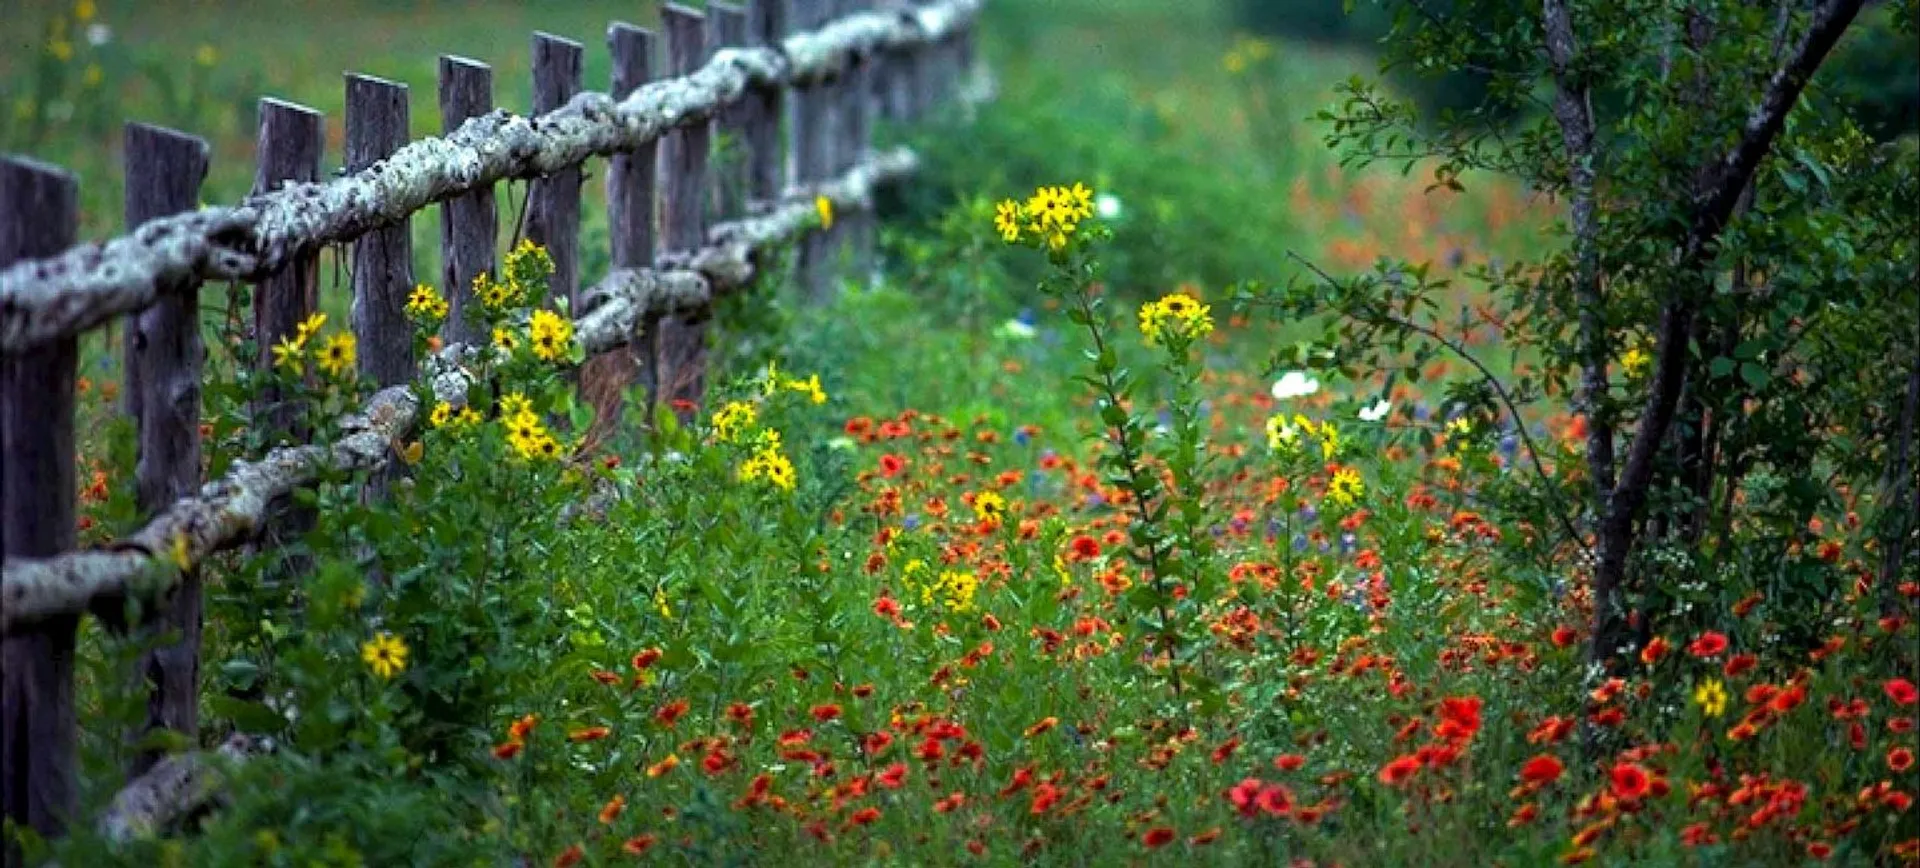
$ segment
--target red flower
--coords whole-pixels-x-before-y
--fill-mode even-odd
[[[687,712],[690,707],[689,701],[685,699],[679,699],[661,707],[654,716],[665,726],[672,727]]]
[[[1284,816],[1292,812],[1294,804],[1293,793],[1285,787],[1276,784],[1267,786],[1260,791],[1257,798],[1257,804],[1261,811],[1271,816]]]
[[[894,763],[880,773],[876,779],[883,787],[890,789],[897,789],[903,786],[908,772],[908,767],[903,763]]]
[[[881,816],[881,809],[869,806],[856,812],[848,820],[853,825],[868,825],[878,820]]]
[[[814,705],[810,710],[811,716],[818,721],[823,722],[831,721],[840,717],[842,709],[836,704]]]
[[[1646,769],[1635,763],[1618,763],[1610,770],[1611,788],[1614,795],[1621,800],[1630,801],[1638,800],[1646,795],[1651,788],[1651,778]]]
[[[1886,761],[1890,769],[1897,773],[1906,771],[1913,766],[1915,759],[1913,751],[1904,747],[1894,747],[1886,753]]]
[[[1824,842],[1817,841],[1809,843],[1806,847],[1806,851],[1809,857],[1818,860],[1824,860],[1830,857],[1833,851],[1832,845]]]
[[[1283,771],[1294,771],[1303,767],[1306,761],[1304,756],[1297,754],[1283,754],[1273,759],[1273,764],[1276,769]]]
[[[1695,638],[1688,646],[1687,650],[1692,655],[1698,658],[1705,659],[1714,657],[1725,651],[1729,645],[1728,639],[1724,634],[1713,631],[1708,631]]]
[[[1440,710],[1441,721],[1435,728],[1435,732],[1439,737],[1452,740],[1463,740],[1471,738],[1481,726],[1481,717],[1482,700],[1476,696],[1448,697],[1443,699]]]
[[[1576,631],[1570,626],[1562,625],[1555,628],[1551,635],[1551,640],[1556,647],[1563,648],[1571,646],[1577,638]]]
[[[1062,793],[1059,788],[1050,783],[1042,783],[1035,788],[1030,810],[1031,814],[1037,816],[1045,814],[1050,808],[1060,800]]]
[[[1390,786],[1396,786],[1407,781],[1418,772],[1421,766],[1421,762],[1418,757],[1411,755],[1403,755],[1391,761],[1382,767],[1378,773],[1378,778],[1381,782]]]
[[[568,740],[576,743],[596,741],[606,738],[611,732],[610,728],[605,726],[591,726],[570,731],[567,736]]]
[[[1227,794],[1230,801],[1242,816],[1253,816],[1258,809],[1256,801],[1265,784],[1257,778],[1248,777],[1230,789]]]
[[[584,860],[584,849],[581,844],[576,843],[569,847],[555,858],[552,864],[556,868],[570,868]]]
[[[1521,779],[1529,784],[1542,785],[1552,783],[1560,777],[1564,770],[1562,762],[1553,754],[1540,754],[1527,761],[1521,771]]]
[[[511,740],[495,747],[492,752],[497,759],[508,760],[518,755],[524,748],[524,742],[519,740]]]
[[[644,671],[658,661],[663,655],[662,650],[656,647],[647,649],[635,654],[630,661],[633,668],[639,671]]]
[[[1100,555],[1102,550],[1099,542],[1093,536],[1083,534],[1077,536],[1071,541],[1068,560],[1076,562],[1090,560]]]
[[[657,841],[657,836],[649,833],[640,835],[627,839],[622,845],[622,851],[628,854],[636,856],[644,855]]]
[[[1146,832],[1142,839],[1143,845],[1150,849],[1156,849],[1170,843],[1176,836],[1176,831],[1169,827],[1156,827]]]
[[[751,727],[754,712],[751,706],[743,703],[734,702],[729,705],[725,713],[728,719],[743,727]]]
[[[1664,637],[1656,636],[1651,639],[1648,644],[1641,649],[1640,658],[1643,664],[1653,665],[1669,650],[1670,644]]]
[[[1892,701],[1899,705],[1912,705],[1920,701],[1920,688],[1916,688],[1914,683],[1905,678],[1893,678],[1883,683],[1883,690]]]
[[[886,478],[892,478],[900,473],[905,468],[906,460],[895,454],[888,453],[882,455],[879,460],[880,474]]]
[[[1218,765],[1230,758],[1240,745],[1240,740],[1237,736],[1233,736],[1212,751],[1211,760],[1213,764]]]

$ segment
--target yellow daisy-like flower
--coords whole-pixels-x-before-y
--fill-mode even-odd
[[[1138,312],[1140,328],[1149,344],[1156,344],[1173,337],[1190,340],[1210,334],[1214,327],[1209,307],[1183,292],[1176,292],[1142,306]]]
[[[1318,428],[1323,459],[1330,460],[1336,456],[1340,450],[1342,442],[1338,431],[1333,422],[1329,421],[1321,424]]]
[[[1278,414],[1269,418],[1266,424],[1266,434],[1269,447],[1272,451],[1287,454],[1293,454],[1300,451],[1303,427],[1288,420],[1284,414]]]
[[[1343,507],[1353,505],[1364,492],[1364,484],[1357,472],[1350,468],[1342,468],[1336,472],[1328,484],[1326,497],[1330,501]]]
[[[1651,366],[1652,356],[1641,347],[1636,345],[1628,350],[1620,359],[1621,367],[1630,379],[1640,379]]]
[[[310,339],[315,336],[326,323],[328,318],[324,312],[315,312],[309,316],[297,326],[295,342],[303,346]]]
[[[351,333],[338,333],[327,339],[318,354],[318,364],[329,376],[344,378],[352,375],[357,358],[357,340]]]
[[[996,492],[990,491],[981,491],[975,495],[972,507],[976,515],[981,521],[996,524],[1003,520],[1008,508],[1005,498]]]
[[[518,350],[519,343],[519,337],[511,330],[505,327],[494,327],[492,334],[492,342],[494,346],[510,354]]]
[[[429,424],[435,428],[441,428],[446,426],[456,418],[452,405],[448,402],[443,401],[436,404],[429,414]]]
[[[573,326],[567,319],[549,310],[541,309],[533,312],[530,319],[530,338],[534,354],[545,361],[556,362],[566,357],[573,337]]]
[[[499,406],[502,417],[509,419],[522,416],[533,418],[533,404],[522,392],[508,392],[499,399]]]
[[[302,371],[304,366],[304,349],[301,341],[284,337],[271,348],[274,367],[297,377]]]
[[[1707,717],[1716,718],[1724,713],[1728,700],[1728,695],[1721,681],[1714,679],[1706,679],[1698,684],[1693,693],[1693,701],[1700,706]]]
[[[535,286],[545,287],[555,268],[552,258],[546,249],[528,239],[522,239],[507,255],[503,264],[503,271],[512,301],[517,303],[525,299],[527,290]]]
[[[793,379],[788,380],[785,385],[790,390],[806,394],[810,402],[817,405],[826,403],[827,398],[817,373],[805,380]]]
[[[362,646],[361,655],[363,660],[376,675],[384,679],[390,679],[405,669],[409,650],[405,643],[392,633],[383,632],[378,634]]]
[[[418,284],[411,292],[405,307],[406,314],[415,319],[429,324],[438,322],[448,315],[450,308],[449,304],[434,287],[424,284]]]
[[[1020,236],[1022,216],[1019,204],[1011,200],[1003,200],[996,205],[995,228],[1005,242],[1010,243],[1017,242]]]
[[[461,408],[454,420],[454,423],[461,426],[469,426],[476,425],[482,421],[482,417],[480,413],[471,406],[466,406]]]
[[[719,442],[734,442],[754,426],[757,420],[757,411],[752,403],[741,401],[730,401],[711,416],[711,422],[716,438]]]
[[[834,211],[832,201],[824,195],[816,196],[814,204],[823,230],[831,230],[834,220]]]

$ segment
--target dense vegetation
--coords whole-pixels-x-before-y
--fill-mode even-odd
[[[810,306],[776,274],[728,303],[714,343],[725,367],[705,405],[592,444],[569,375],[579,356],[562,321],[538,309],[548,274],[539,250],[520,248],[482,313],[498,347],[466,409],[436,407],[399,480],[331,479],[293,504],[310,526],[275,552],[235,553],[209,569],[202,745],[245,731],[274,744],[227,775],[224,804],[188,828],[112,846],[81,825],[54,849],[62,864],[287,865],[696,863],[1097,864],[1172,861],[1338,865],[1919,864],[1915,404],[1920,402],[1916,147],[1825,87],[1795,93],[1753,160],[1732,160],[1764,95],[1836,4],[1776,11],[1732,2],[1386,5],[1379,58],[1236,33],[1233,4],[1002,0],[984,25],[1000,98],[907,136],[929,168],[887,204],[884,275]],[[228,48],[76,39],[112,12],[62,8],[34,72],[0,62],[7,84],[48,81],[5,141],[61,161],[111,163],[96,140],[130,107],[241,106],[260,83],[330,95],[335,71],[274,66],[271,45]],[[210,473],[265,442],[247,398],[269,386],[300,398],[318,427],[359,395],[341,305],[283,349],[276,372],[208,390]],[[165,736],[130,742],[146,698],[120,675],[144,642],[90,626],[83,640],[87,807],[110,798],[137,753],[188,746]],[[135,522],[109,352],[88,368],[84,538],[108,540]],[[1390,73],[1468,73],[1479,87],[1439,108],[1372,82],[1374,62]],[[217,368],[253,353],[222,287],[206,293]],[[416,20],[484,40],[488,24],[401,3]],[[410,305],[423,345],[446,312],[430,286]],[[138,72],[143,54],[196,70],[182,88]],[[1912,40],[1912,2],[1873,12]],[[247,173],[217,165],[211,194],[231,198]],[[516,52],[524,33],[501,11],[493,44]],[[243,139],[245,125],[210,108],[218,134]],[[227,72],[239,51],[260,52],[257,72]]]

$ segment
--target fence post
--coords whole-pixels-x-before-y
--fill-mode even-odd
[[[324,116],[311,108],[267,97],[261,100],[254,193],[265,193],[279,188],[287,181],[308,182],[318,180],[324,145]],[[318,307],[318,253],[308,252],[291,259],[283,270],[262,280],[255,289],[254,304],[258,369],[265,370],[272,368],[272,345],[295,334],[299,324]],[[305,425],[299,424],[300,408],[289,403],[278,389],[268,389],[256,400],[253,425],[271,438],[289,437],[298,442],[306,437]]]
[[[129,318],[124,366],[130,376],[127,387],[142,393],[130,401],[137,430],[136,502],[141,515],[151,515],[194,492],[200,480],[201,446],[199,427],[204,356],[198,312],[198,280],[164,288],[151,306]],[[191,739],[196,734],[202,610],[200,575],[190,570],[151,622],[150,631],[180,633],[168,644],[145,651],[135,670],[149,693],[147,717],[135,738],[157,729],[170,729]],[[130,123],[125,126],[125,223],[130,230],[147,221],[194,209],[209,166],[209,145],[200,138],[147,124]],[[129,778],[145,773],[164,754],[146,749],[133,757]]]
[[[872,76],[876,73],[875,55],[864,54],[856,57],[840,83],[840,118],[836,173],[845,173],[861,162],[871,147],[873,100]],[[875,220],[870,210],[848,213],[843,221],[836,219],[836,230],[844,225],[844,247],[847,252],[853,279],[863,286],[870,280],[875,242]],[[839,0],[840,14],[847,15],[865,12],[873,6],[871,0]]]
[[[746,101],[746,143],[749,153],[748,201],[755,206],[776,202],[782,191],[786,165],[780,133],[785,106],[784,89],[780,87],[764,87],[750,94]],[[778,46],[787,33],[788,19],[788,0],[750,0],[748,38],[752,46]]]
[[[578,272],[578,245],[582,176],[581,167],[573,166],[533,181],[525,237],[545,247],[555,264],[546,305],[553,308],[560,297],[568,300],[569,310],[577,310]],[[533,113],[537,116],[563,107],[582,87],[583,46],[579,42],[537,31],[532,41]]]
[[[48,557],[71,548],[76,543],[74,421],[77,339],[68,336],[21,355],[0,356],[0,556]],[[49,837],[60,835],[76,808],[76,725],[73,669],[77,616],[63,616],[0,638],[0,789],[4,818]],[[75,241],[79,217],[76,179],[64,170],[24,158],[0,156],[0,268],[21,260],[57,255]],[[13,849],[0,846],[0,858],[12,865]]]
[[[910,117],[914,119],[924,118],[938,103],[942,79],[945,74],[942,61],[940,42],[932,42],[920,46],[913,51],[912,95]],[[931,0],[912,0],[917,5],[927,5]]]
[[[649,142],[628,153],[616,154],[610,158],[606,186],[612,269],[650,267],[656,246],[654,226],[658,160],[657,143]],[[637,326],[631,344],[623,350],[605,353],[586,361],[580,377],[582,396],[595,411],[594,435],[601,438],[615,429],[624,406],[624,392],[639,379],[648,408],[657,392],[655,383],[656,323],[644,322]],[[607,38],[612,64],[610,95],[619,101],[653,78],[654,33],[617,21],[609,26]]]
[[[715,222],[744,214],[750,168],[744,143],[746,108],[743,104],[722,110],[715,124],[716,135],[725,143],[724,160],[715,173],[709,218]],[[709,56],[723,48],[739,48],[746,44],[747,12],[742,6],[715,1],[707,5]]]
[[[831,92],[826,83],[810,82],[799,86],[794,94],[794,107],[791,140],[794,186],[802,191],[826,179],[831,171],[832,163],[830,130]],[[806,298],[816,300],[826,297],[830,290],[829,260],[832,249],[825,233],[806,234],[797,245],[796,272]],[[816,29],[827,22],[830,0],[791,0],[790,15],[795,29],[802,31]]]
[[[412,331],[404,308],[413,284],[410,217],[393,226],[369,232],[354,242],[352,326],[358,340],[358,362],[360,375],[382,388],[411,380],[415,366]],[[346,169],[351,172],[362,170],[387,157],[406,144],[409,134],[408,87],[401,84],[369,76],[349,74],[346,80]]]
[[[660,156],[665,185],[661,238],[666,251],[696,251],[703,245],[707,199],[709,195],[708,162],[711,138],[710,124],[701,123],[682,127],[664,137]],[[659,392],[684,419],[692,417],[688,405],[698,403],[705,394],[706,339],[711,310],[705,306],[698,310],[668,315],[659,322],[656,366]],[[683,76],[698,70],[707,58],[705,15],[671,2],[661,12],[670,75]]]
[[[474,302],[473,283],[478,276],[495,272],[498,223],[494,187],[489,185],[447,200],[441,208],[442,287],[450,303],[450,312],[442,334],[448,343],[482,344],[489,338],[467,320]],[[439,60],[438,96],[443,135],[452,133],[467,119],[488,113],[493,109],[492,71],[487,64],[458,56],[442,55]]]

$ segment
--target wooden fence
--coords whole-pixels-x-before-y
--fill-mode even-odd
[[[547,247],[554,261],[553,295],[570,299],[578,337],[594,360],[636,375],[654,399],[698,399],[704,386],[707,317],[715,295],[748,284],[763,250],[797,241],[799,283],[811,298],[825,293],[842,250],[861,268],[872,247],[872,189],[914,171],[913,153],[871,149],[875,116],[909,122],[956,95],[972,64],[971,30],[982,0],[754,0],[746,6],[663,7],[660,34],[617,22],[606,33],[614,70],[608,93],[583,91],[581,43],[542,33],[533,37],[534,102],[528,117],[495,108],[489,66],[448,54],[438,64],[442,136],[407,143],[408,88],[364,74],[346,76],[345,172],[322,180],[323,115],[273,98],[260,101],[255,194],[234,207],[195,208],[209,147],[191,135],[136,123],[126,126],[126,236],[77,247],[77,180],[66,171],[25,158],[0,157],[0,607],[3,816],[48,836],[61,834],[77,811],[74,651],[78,620],[90,611],[114,627],[177,631],[178,642],[149,652],[139,664],[150,691],[147,728],[169,728],[197,741],[200,593],[195,566],[212,553],[256,538],[273,502],[331,469],[378,471],[423,414],[411,383],[424,373],[437,399],[464,402],[469,346],[485,343],[465,322],[475,277],[497,267],[496,183],[517,179],[531,182],[523,235]],[[203,356],[196,296],[203,280],[255,283],[253,337],[262,355],[318,306],[320,250],[351,243],[352,316],[361,378],[380,388],[329,444],[290,441],[202,486],[199,424]],[[138,426],[137,502],[150,521],[123,541],[76,551],[74,410],[78,335],[125,316],[125,409]],[[240,735],[213,752],[141,757],[98,826],[115,837],[159,827],[203,800],[209,755],[243,756],[253,745]],[[413,285],[410,216],[438,203],[441,215],[441,285],[452,302],[440,353],[415,360],[403,303]],[[583,163],[604,156],[612,270],[592,286],[582,285],[578,241]],[[715,128],[744,144],[738,172],[708,164]],[[817,196],[830,199],[837,219],[818,233]],[[155,558],[181,556],[188,569],[154,571]],[[125,625],[134,597],[150,624]],[[665,67],[654,61],[663,36]]]

